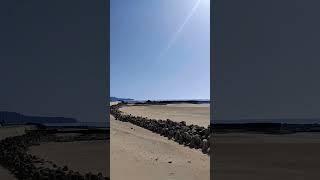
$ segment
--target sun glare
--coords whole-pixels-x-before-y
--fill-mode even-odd
[[[209,7],[210,3],[210,0],[200,0],[200,4],[201,3],[204,5],[208,5]]]

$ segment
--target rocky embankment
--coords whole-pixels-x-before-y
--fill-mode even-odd
[[[61,167],[58,166],[52,162],[44,159],[41,159],[35,156],[28,154],[27,151],[30,146],[38,145],[43,142],[53,142],[51,141],[62,142],[64,137],[53,136],[55,135],[48,133],[45,131],[30,131],[25,134],[13,137],[9,137],[4,139],[0,141],[0,165],[9,170],[13,174],[20,180],[106,180],[110,178],[103,177],[101,173],[97,174],[93,174],[89,172],[85,174],[80,174],[79,172],[75,172],[69,169],[67,166]],[[46,163],[52,165],[51,168],[40,166]],[[92,137],[87,138],[92,140]],[[85,137],[81,137],[82,140]]]
[[[157,133],[168,138],[170,140],[172,140],[189,147],[202,150],[202,152],[209,155],[210,153],[210,140],[211,136],[210,129],[209,125],[207,128],[196,125],[186,125],[185,121],[180,122],[176,122],[168,119],[167,120],[163,120],[149,119],[145,117],[135,116],[131,115],[127,115],[121,112],[118,108],[125,105],[121,103],[120,104],[112,105],[110,108],[110,114],[113,115],[116,120],[118,120],[131,123],[149,130],[155,133]]]

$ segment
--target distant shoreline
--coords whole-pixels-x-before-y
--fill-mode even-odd
[[[176,104],[181,104],[185,103],[190,104],[209,104],[210,102],[210,100],[132,100],[128,101],[119,101],[125,104],[142,105],[159,105]]]

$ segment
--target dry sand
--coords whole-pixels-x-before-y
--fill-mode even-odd
[[[320,134],[302,133],[283,135],[250,134],[249,134],[230,133],[226,134],[215,134],[215,143],[213,151],[214,153],[213,160],[214,164],[213,169],[214,169],[213,174],[214,179],[233,180],[271,180],[299,180],[303,179],[314,180],[319,179],[320,155],[319,157],[320,147]]]
[[[200,126],[207,127],[210,123],[210,105],[208,104],[194,104],[183,103],[179,104],[157,105],[151,105],[129,106],[125,106],[120,109],[124,113],[156,119],[170,119],[177,122],[184,121],[188,124],[186,125],[195,124]]]
[[[110,169],[108,164],[109,160],[109,141],[97,140],[93,141],[86,141],[64,142],[52,142],[41,144],[38,146],[34,146],[29,149],[29,153],[37,156],[46,160],[52,161],[59,166],[64,167],[62,166],[67,165],[71,170],[80,172],[80,173],[84,174],[88,172],[97,173],[101,172],[105,176],[109,176],[109,169]]]
[[[111,180],[127,180],[125,179],[137,180],[209,180],[210,173],[209,170],[209,156],[206,155],[197,150],[186,147],[145,129],[139,127],[127,122],[116,121],[112,116],[110,121],[111,157]]]
[[[110,102],[110,106],[115,105],[120,103],[120,101],[112,101],[114,102]]]

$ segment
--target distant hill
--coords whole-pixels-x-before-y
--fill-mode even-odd
[[[114,97],[110,97],[110,101],[112,102],[119,101],[132,101],[135,99],[125,98],[120,98]]]
[[[40,124],[49,123],[75,123],[79,122],[77,120],[73,118],[57,117],[50,117],[32,116],[28,116],[24,115],[14,112],[0,111],[0,123],[5,125],[8,124],[17,124],[36,123]]]

